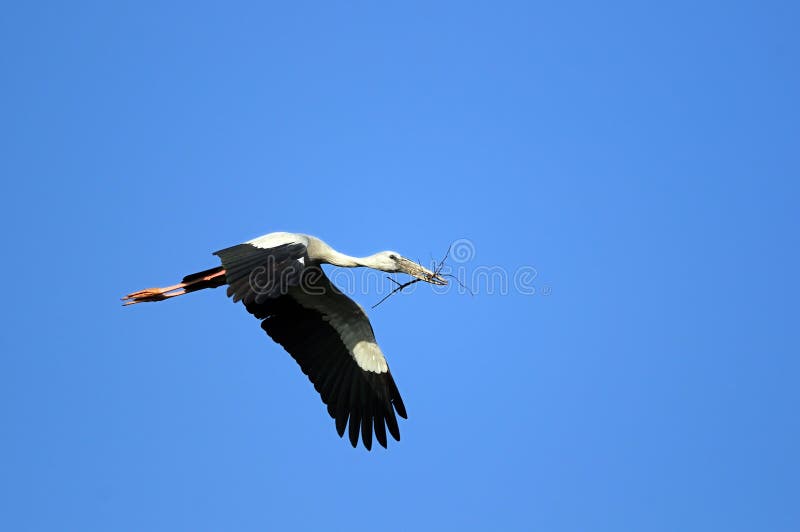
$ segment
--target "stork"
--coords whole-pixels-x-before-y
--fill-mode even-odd
[[[235,302],[241,301],[248,312],[261,321],[261,328],[294,358],[321,396],[341,438],[349,424],[349,441],[356,448],[360,435],[365,449],[371,450],[373,431],[380,446],[387,447],[386,428],[395,440],[401,439],[396,414],[407,419],[406,410],[385,358],[376,341],[372,327],[363,308],[344,294],[329,280],[320,266],[326,264],[349,268],[366,267],[388,272],[406,273],[420,280],[436,285],[447,285],[445,278],[392,251],[384,251],[362,258],[349,256],[337,251],[318,238],[304,234],[274,232],[213,253],[222,261],[220,266],[185,276],[180,283],[171,286],[139,290],[124,297],[125,305],[160,301],[199,290],[227,285],[227,295]]]

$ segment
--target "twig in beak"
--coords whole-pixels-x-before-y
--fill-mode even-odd
[[[452,243],[448,248],[448,249],[444,256],[439,263],[434,273],[435,276],[451,278],[455,280],[460,286],[472,296],[475,294],[465,286],[457,276],[450,274],[446,274],[442,275],[440,273],[444,265],[446,260],[449,256],[452,247]]]
[[[438,278],[446,277],[455,279],[457,283],[471,295],[474,295],[455,275],[449,274],[442,275],[441,272],[443,268],[451,250],[452,245],[451,243],[442,259],[436,265],[432,278],[440,277]],[[405,283],[401,283],[389,276],[386,277],[397,286],[387,295],[370,308],[375,308],[397,292],[401,292],[405,288],[423,280],[420,278],[415,278]],[[441,283],[433,283],[436,284],[443,284]]]
[[[395,280],[394,278],[388,276],[385,277],[397,285],[392,291],[378,302],[370,308],[375,308],[397,292],[401,291],[405,288],[422,280],[418,278],[415,278],[410,281],[406,283],[402,284]]]

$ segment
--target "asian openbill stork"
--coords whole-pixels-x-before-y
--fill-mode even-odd
[[[377,440],[383,447],[387,446],[386,427],[396,441],[400,438],[395,412],[405,419],[408,415],[367,316],[362,308],[333,285],[319,266],[324,263],[342,267],[368,267],[387,272],[401,272],[436,285],[448,284],[442,277],[393,251],[385,251],[361,258],[352,257],[338,252],[318,238],[302,234],[276,232],[215,252],[221,261],[221,266],[186,276],[181,283],[166,287],[140,290],[124,297],[125,305],[159,301],[202,289],[228,285],[227,294],[234,302],[241,301],[249,312],[262,321],[260,326],[295,359],[320,395],[335,423],[338,434],[343,436],[349,420],[349,439],[353,446],[357,446],[359,431],[365,448],[371,449],[373,429]]]

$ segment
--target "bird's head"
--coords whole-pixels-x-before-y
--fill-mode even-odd
[[[405,273],[420,280],[437,285],[447,285],[449,282],[438,274],[427,269],[417,263],[402,256],[398,253],[394,251],[383,251],[372,256],[371,266],[380,270],[392,273]]]

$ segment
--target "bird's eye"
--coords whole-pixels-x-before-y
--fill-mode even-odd
[[[390,257],[391,259],[396,260],[397,258],[397,256],[393,254],[391,254]]]

